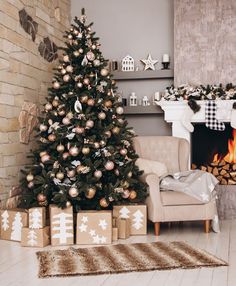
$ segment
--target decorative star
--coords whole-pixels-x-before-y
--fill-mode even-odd
[[[139,60],[145,65],[144,70],[149,70],[147,69],[155,70],[155,64],[159,63],[158,62],[158,60],[154,60],[152,59],[150,54],[149,54],[147,59],[145,59]]]
[[[89,222],[88,221],[88,217],[87,216],[83,216],[81,220],[83,223]]]
[[[107,239],[106,237],[102,236],[100,239],[101,244],[102,243],[106,243]]]
[[[86,225],[83,223],[79,226],[80,232],[86,232],[87,230],[87,225]]]
[[[89,233],[92,237],[96,235],[96,234],[95,230],[91,229]]]
[[[100,239],[98,235],[97,235],[93,237],[93,242],[99,244],[100,243]]]
[[[99,224],[98,225],[104,230],[106,230],[107,226],[107,223],[105,219],[101,220],[99,220]]]

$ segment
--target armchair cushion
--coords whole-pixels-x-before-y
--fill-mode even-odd
[[[163,176],[168,174],[168,172],[167,168],[165,164],[160,162],[146,159],[140,158],[138,158],[136,162],[136,164],[139,168],[139,169],[144,171],[144,174],[154,173],[155,174],[159,177]]]
[[[164,206],[170,206],[187,205],[198,205],[203,204],[202,202],[195,198],[186,194],[176,191],[170,191],[166,190],[168,191],[161,191],[160,194],[163,207]]]

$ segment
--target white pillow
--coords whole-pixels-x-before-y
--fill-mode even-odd
[[[146,159],[138,158],[136,162],[136,164],[139,168],[139,169],[144,171],[144,174],[154,173],[155,174],[159,177],[163,176],[168,174],[168,170],[165,164],[160,162]]]

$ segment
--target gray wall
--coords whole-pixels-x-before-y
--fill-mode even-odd
[[[184,83],[188,83],[196,85],[203,84],[211,84],[236,82],[236,0],[175,0],[175,23],[174,27],[175,31],[175,38],[174,42],[175,48],[175,84],[179,85]]]
[[[161,62],[163,53],[169,53],[171,57],[171,64],[173,68],[173,41],[174,37],[173,32],[173,20],[174,16],[173,5],[173,0],[112,0],[71,0],[71,11],[72,17],[80,15],[81,8],[84,7],[89,21],[94,22],[93,30],[96,31],[98,37],[100,37],[101,49],[106,58],[120,60],[129,53],[133,57],[141,70],[144,66],[140,63],[140,59],[145,59],[149,52],[154,59],[158,59],[157,69],[161,68]],[[129,115],[127,118],[131,126],[133,126],[137,133],[141,135],[165,135],[170,134],[170,126],[164,122],[163,115],[146,115],[134,116]],[[174,81],[171,80],[142,80],[134,81],[118,82],[119,90],[123,92],[125,98],[133,91],[141,98],[145,95],[152,97],[155,91],[162,91]]]

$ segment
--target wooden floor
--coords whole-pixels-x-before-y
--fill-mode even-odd
[[[153,229],[150,230],[147,236],[135,236],[131,237],[127,240],[120,240],[119,243],[149,242],[158,241],[185,241],[194,246],[202,248],[223,259],[229,263],[229,267],[209,268],[205,268],[189,270],[172,270],[131,273],[114,275],[105,275],[77,277],[37,279],[38,265],[35,253],[38,249],[23,248],[17,243],[6,241],[0,241],[0,286],[7,286],[9,285],[14,286],[20,285],[25,286],[35,286],[39,285],[60,286],[100,286],[118,286],[131,285],[138,286],[140,285],[157,286],[236,286],[236,220],[230,221],[221,221],[221,233],[217,234],[213,233],[207,234],[203,233],[203,226],[199,223],[184,223],[183,225],[173,224],[171,227],[165,226],[161,228],[161,234],[157,239],[153,233]],[[52,247],[47,247],[47,249],[52,249]]]

